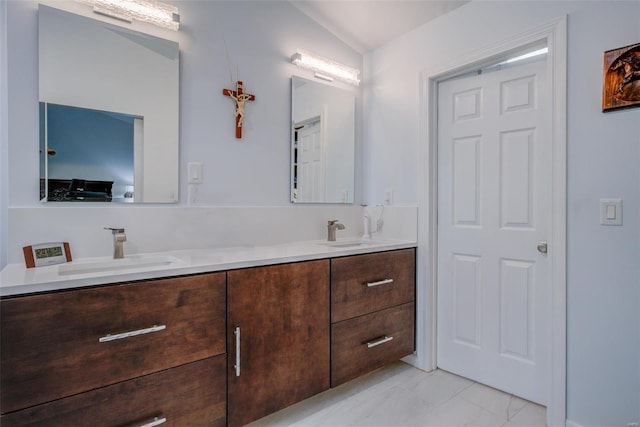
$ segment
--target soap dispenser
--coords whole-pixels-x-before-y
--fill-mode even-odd
[[[370,222],[369,217],[366,213],[363,218],[363,234],[362,239],[367,240],[371,238],[370,231]]]

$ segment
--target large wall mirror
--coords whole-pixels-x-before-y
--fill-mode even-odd
[[[44,201],[76,201],[174,203],[178,201],[179,78],[179,51],[177,43],[50,7],[39,5],[39,89],[40,111],[40,199]]]
[[[355,95],[347,90],[293,76],[292,84],[291,201],[295,203],[354,203],[355,151]]]

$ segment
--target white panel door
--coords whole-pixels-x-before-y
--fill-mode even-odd
[[[324,149],[321,120],[306,124],[306,125],[298,131],[298,184],[297,201],[304,202],[324,202],[325,182]]]
[[[437,367],[545,405],[547,401],[550,338],[549,323],[551,300],[549,259],[537,246],[546,240],[550,230],[551,182],[550,111],[547,94],[546,61],[542,60],[493,72],[441,82],[438,87],[438,180]]]

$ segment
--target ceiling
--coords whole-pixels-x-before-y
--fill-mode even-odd
[[[362,54],[379,47],[391,40],[429,21],[462,5],[469,1],[445,0],[289,0],[291,4],[320,24],[355,50]]]

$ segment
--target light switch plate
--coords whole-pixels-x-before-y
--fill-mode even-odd
[[[202,184],[202,163],[190,162],[188,164],[188,184]]]
[[[613,225],[622,226],[622,199],[600,199],[600,221],[601,225]]]

